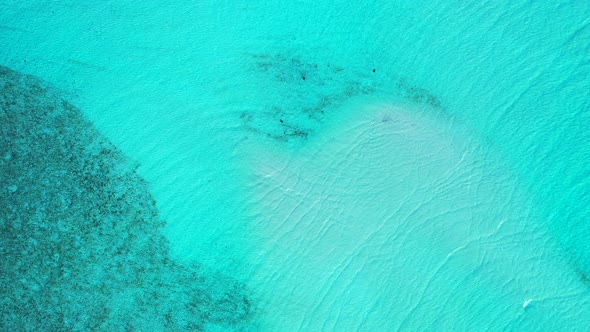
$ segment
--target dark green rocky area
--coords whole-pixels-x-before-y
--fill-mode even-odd
[[[245,287],[229,277],[209,271],[197,264],[185,265],[173,261],[169,256],[169,246],[160,231],[164,224],[158,216],[154,199],[149,195],[147,183],[135,173],[137,165],[128,161],[118,149],[107,141],[77,109],[61,97],[52,87],[36,78],[0,66],[0,258],[0,331],[172,331],[205,330],[213,324],[234,330],[247,323],[252,311]]]

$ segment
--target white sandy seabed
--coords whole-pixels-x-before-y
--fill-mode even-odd
[[[568,330],[579,326],[576,318],[589,316],[585,287],[558,256],[558,252],[515,179],[490,149],[475,141],[473,135],[440,112],[420,106],[364,97],[349,103],[338,112],[338,125],[326,130],[302,149],[290,153],[271,152],[269,146],[244,148],[250,172],[247,194],[252,223],[249,227],[254,250],[250,267],[254,273],[249,285],[257,294],[259,328],[266,330],[338,331],[449,330]]]

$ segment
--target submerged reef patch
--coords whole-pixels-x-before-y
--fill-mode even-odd
[[[398,81],[397,86],[399,90],[405,98],[417,103],[426,104],[434,108],[440,108],[441,106],[440,100],[435,96],[431,94],[427,90],[414,86],[412,86],[407,80],[402,78]]]
[[[154,200],[149,193],[147,183],[136,174],[137,165],[127,160],[120,150],[107,141],[73,105],[66,101],[49,85],[34,77],[0,66],[0,258],[0,313],[0,331],[132,331],[160,331],[205,330],[213,324],[233,328],[247,323],[252,311],[246,287],[230,277],[210,271],[196,263],[188,265],[173,261],[169,254],[169,245],[161,232],[164,222],[159,218]]]

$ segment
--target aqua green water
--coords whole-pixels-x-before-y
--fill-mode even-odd
[[[167,2],[87,1],[29,1],[0,3],[0,64],[37,76],[60,89],[109,141],[140,165],[136,172],[146,180],[163,220],[173,259],[186,264],[195,261],[245,284],[253,311],[239,329],[274,331],[507,330],[585,331],[590,313],[590,227],[588,216],[590,129],[588,93],[590,86],[590,6],[582,1],[547,3],[529,1],[483,2],[338,1],[256,2],[200,2],[176,0]],[[238,329],[235,324],[220,329]]]

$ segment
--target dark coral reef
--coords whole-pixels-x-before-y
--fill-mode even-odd
[[[146,182],[137,175],[135,164],[127,160],[120,150],[107,141],[77,109],[62,98],[54,88],[38,79],[0,66],[0,258],[0,331],[161,331],[204,330],[213,324],[235,329],[248,321],[252,312],[246,288],[232,278],[206,270],[198,264],[180,264],[169,257],[169,247],[161,232],[164,223],[158,216],[154,199],[149,194]]]

